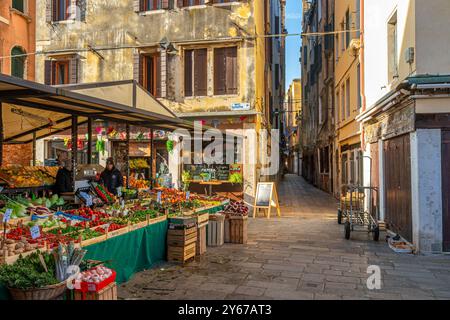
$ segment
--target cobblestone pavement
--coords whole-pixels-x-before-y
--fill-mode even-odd
[[[372,241],[367,233],[352,233],[352,240],[348,241],[343,238],[343,227],[336,223],[336,203],[330,196],[316,189],[297,176],[288,175],[280,185],[279,191],[283,217],[268,220],[263,218],[249,219],[249,242],[245,245],[237,245],[227,244],[218,248],[208,247],[206,255],[183,267],[165,263],[153,269],[136,274],[132,280],[119,288],[119,299],[234,299],[238,300],[253,299],[402,299],[450,299],[450,256],[441,255],[427,256],[399,255],[391,251],[384,240],[377,242]],[[366,268],[370,265],[379,265],[382,273],[381,290],[368,290],[366,284],[368,276]]]

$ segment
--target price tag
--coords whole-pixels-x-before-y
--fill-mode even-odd
[[[40,237],[40,230],[39,226],[36,225],[34,226],[30,229],[30,231],[32,239],[36,239]]]
[[[77,220],[71,220],[70,224],[71,226],[75,226],[78,222]]]
[[[96,214],[92,215],[91,220],[94,221],[96,220],[96,215],[94,215]]]
[[[121,208],[124,209],[125,207],[125,202],[122,198],[121,203]]]
[[[187,191],[186,194],[186,200],[189,200],[190,196],[190,191]]]
[[[157,202],[160,203],[161,203],[161,195],[162,197],[161,191],[158,191],[157,196]]]
[[[4,189],[4,187],[2,186],[0,186],[0,194]]]
[[[12,209],[7,209],[3,217],[3,223],[7,223],[10,220],[12,212]]]

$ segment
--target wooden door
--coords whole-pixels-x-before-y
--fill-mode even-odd
[[[385,167],[384,174],[385,178],[386,220],[389,229],[399,234],[407,240],[412,242],[412,223],[411,200],[411,169],[410,138],[408,134],[384,141],[384,147]]]
[[[443,252],[450,252],[450,195],[449,197],[450,191],[450,131],[443,131],[442,134],[442,186],[443,206],[442,210],[443,218]]]
[[[370,171],[371,177],[370,186],[377,189],[376,190],[372,190],[371,195],[371,201],[372,215],[375,219],[379,220],[379,185],[380,187],[379,180],[379,146],[378,142],[370,144],[371,160],[371,173]]]

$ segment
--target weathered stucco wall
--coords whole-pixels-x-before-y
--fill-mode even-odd
[[[441,165],[435,165],[441,163],[441,129],[418,129],[411,134],[411,165],[412,207],[413,229],[413,241],[422,253],[437,252],[442,252],[442,192]]]
[[[258,102],[256,89],[257,67],[258,63],[264,67],[264,56],[256,57],[265,50],[256,51],[256,39],[241,40],[241,37],[251,36],[255,34],[257,26],[255,22],[255,5],[262,1],[258,0],[232,4],[228,6],[217,6],[213,5],[171,10],[159,10],[146,15],[134,12],[132,0],[91,0],[86,2],[86,19],[82,22],[46,23],[46,1],[39,1],[37,8],[37,49],[45,51],[72,50],[81,56],[79,79],[82,83],[133,79],[133,47],[157,46],[164,36],[178,48],[177,55],[168,55],[167,76],[167,99],[161,100],[176,112],[220,111],[229,110],[232,103],[241,102],[249,102],[253,109]],[[239,90],[237,95],[213,96],[213,46],[221,47],[225,45],[238,45]],[[208,96],[183,98],[183,48],[208,47]],[[45,54],[37,57],[37,82],[44,82],[44,66]],[[209,40],[227,38],[236,37],[234,41],[214,43]],[[88,46],[96,48],[103,58],[92,52],[87,50]]]

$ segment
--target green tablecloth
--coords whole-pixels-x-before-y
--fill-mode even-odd
[[[223,210],[225,206],[226,205],[218,205],[220,206],[216,206],[205,210],[200,211],[199,213],[204,213],[213,214]]]
[[[105,261],[112,260],[105,265],[115,270],[117,274],[116,283],[122,283],[128,281],[134,274],[145,269],[151,268],[155,263],[166,259],[166,238],[168,226],[167,220],[116,237],[100,243],[85,247],[88,251],[85,258],[86,259]],[[9,294],[7,289],[0,285],[0,300],[5,300],[9,299]]]
[[[167,220],[121,235],[100,243],[85,247],[88,251],[85,258],[88,259],[104,261],[111,260],[111,262],[104,264],[116,271],[117,275],[116,282],[121,283],[128,281],[135,273],[151,267],[155,263],[166,259],[166,239],[168,224]]]

